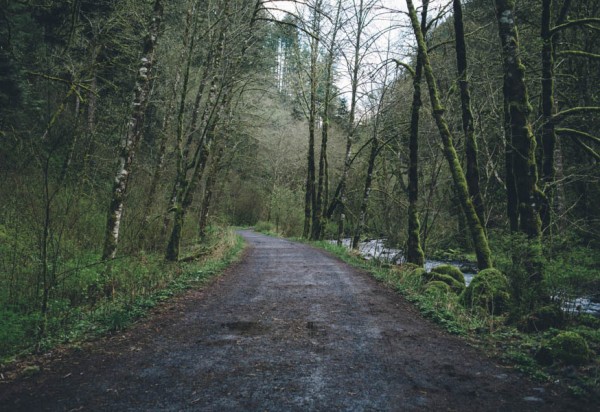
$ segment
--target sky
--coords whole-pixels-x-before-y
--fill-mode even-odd
[[[406,2],[401,0],[363,0],[364,4],[375,1],[377,5],[373,8],[372,17],[367,27],[364,38],[372,36],[379,36],[369,49],[367,55],[364,59],[364,70],[362,74],[363,79],[359,90],[362,112],[366,112],[369,102],[368,96],[372,96],[381,92],[383,78],[386,71],[384,62],[394,59],[407,62],[414,53],[414,36],[409,26],[409,20],[405,13],[406,7]],[[266,7],[270,8],[275,18],[282,19],[287,12],[299,15],[304,13],[308,19],[306,0],[289,1],[283,0],[273,0],[265,3]],[[337,75],[336,85],[341,91],[348,102],[350,98],[350,69],[343,58],[339,58],[336,65]],[[393,79],[393,74],[396,69],[396,63],[389,63],[387,81],[388,85]],[[432,0],[430,7],[432,11],[448,0]],[[351,38],[352,24],[342,25],[343,32]],[[349,9],[355,1],[357,4],[359,0],[344,0],[342,6]],[[352,55],[353,49],[349,45],[343,48],[347,56]],[[334,7],[336,0],[324,0]],[[416,0],[415,5],[420,8],[421,1]]]

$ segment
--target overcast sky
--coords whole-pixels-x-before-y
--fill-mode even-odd
[[[405,13],[406,5],[405,0],[364,0],[364,4],[375,1],[377,5],[373,8],[372,17],[362,40],[375,36],[379,36],[377,41],[371,46],[365,59],[363,79],[360,95],[365,96],[376,89],[384,74],[383,62],[391,58],[406,61],[413,53],[414,36],[408,26],[409,20]],[[304,15],[305,22],[309,17],[308,9],[304,4],[305,0],[296,1],[274,0],[264,4],[268,7],[282,11],[272,10],[274,17],[281,19],[288,12],[297,15]],[[336,66],[338,75],[336,83],[343,93],[348,94],[350,90],[350,82],[347,68],[344,59],[340,58]],[[433,0],[430,6],[430,10],[447,1],[441,0]],[[343,7],[350,8],[355,0],[343,0]],[[347,35],[353,27],[350,23],[342,28]],[[335,6],[336,0],[325,0],[325,2]],[[369,104],[364,98],[361,105],[365,107]],[[421,0],[416,0],[415,5],[420,8]],[[394,67],[390,69],[393,74],[396,65],[392,63]],[[347,48],[346,53],[350,54],[351,50]],[[388,83],[393,77],[388,76]],[[310,0],[311,4],[315,0]]]

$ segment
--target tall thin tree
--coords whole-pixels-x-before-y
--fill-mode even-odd
[[[408,178],[408,196],[409,200],[408,211],[408,231],[406,256],[407,262],[415,264],[422,267],[424,263],[424,252],[421,245],[420,232],[420,223],[418,209],[418,195],[419,191],[418,178],[419,127],[420,111],[422,105],[421,92],[421,87],[423,67],[422,57],[418,52],[413,77],[413,97],[411,109],[411,113],[409,137],[409,155]],[[427,30],[427,16],[429,0],[424,0],[421,13],[421,31],[425,34]]]
[[[466,218],[473,242],[479,269],[492,268],[492,259],[487,236],[479,219],[472,201],[469,195],[466,179],[458,156],[453,143],[453,137],[444,115],[444,109],[440,100],[427,48],[414,5],[412,0],[407,0],[411,23],[417,42],[418,49],[423,61],[423,68],[429,91],[429,95],[434,119],[438,128],[443,145],[444,154],[447,160],[460,203]]]
[[[480,183],[477,140],[475,134],[474,119],[471,104],[471,95],[469,86],[468,75],[467,51],[465,37],[461,0],[453,0],[454,22],[458,81],[460,93],[462,117],[462,124],[465,140],[466,168],[466,177],[469,193],[481,224],[485,231],[485,209],[480,187]]]
[[[102,259],[107,260],[114,259],[116,255],[125,197],[128,187],[128,183],[132,165],[136,152],[137,147],[143,133],[144,117],[152,85],[156,46],[163,14],[163,5],[161,0],[155,0],[151,23],[148,34],[144,42],[142,56],[135,87],[131,113],[121,145],[117,171],[113,185],[111,201],[109,206]]]

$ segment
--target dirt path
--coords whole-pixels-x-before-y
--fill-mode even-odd
[[[250,246],[244,260],[202,292],[191,292],[167,304],[150,318],[132,328],[128,332],[64,354],[44,363],[41,372],[31,377],[0,386],[0,410],[22,411],[52,410],[135,411],[167,410],[230,411],[297,411],[472,410],[578,410],[573,401],[498,366],[456,338],[440,331],[400,297],[365,274],[352,268],[323,252],[307,246],[243,231]]]

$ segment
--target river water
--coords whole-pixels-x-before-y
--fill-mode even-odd
[[[361,242],[359,242],[359,252],[366,260],[376,259],[395,264],[401,264],[405,262],[402,250],[385,246],[385,239],[374,239]],[[572,314],[581,313],[588,313],[600,318],[600,302],[599,298],[581,297],[577,298],[568,300],[562,300],[562,307],[564,311]],[[448,264],[458,267],[464,274],[467,287],[477,272],[476,265],[471,262],[431,260],[427,259],[424,266],[428,273],[433,268],[442,265]],[[342,244],[347,248],[351,248],[351,239],[347,238],[342,240]],[[335,243],[335,241],[330,242]]]

